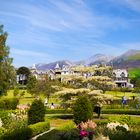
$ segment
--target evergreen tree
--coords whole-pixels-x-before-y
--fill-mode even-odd
[[[89,120],[90,119],[92,119],[93,115],[93,111],[91,103],[86,96],[82,96],[78,98],[75,103],[73,109],[74,122],[77,124],[81,123],[82,121],[85,122]]]
[[[12,65],[12,58],[9,58],[9,48],[6,44],[7,37],[8,35],[7,33],[3,31],[3,25],[1,25],[0,28],[0,95],[1,95],[7,92],[7,91],[10,87],[11,86],[16,82],[16,75],[14,67]]]
[[[28,124],[34,124],[35,123],[44,121],[45,113],[45,108],[43,102],[39,99],[35,99],[32,104],[28,112]]]

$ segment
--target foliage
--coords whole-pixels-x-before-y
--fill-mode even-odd
[[[82,96],[78,98],[75,103],[73,107],[74,122],[77,124],[81,123],[82,121],[85,122],[90,119],[92,119],[93,115],[93,111],[92,106],[90,102],[86,96]]]
[[[20,91],[18,87],[15,87],[13,93],[14,97],[15,96],[19,95],[19,91]]]
[[[9,58],[9,48],[6,44],[7,37],[8,35],[7,33],[3,31],[3,27],[4,26],[0,25],[0,95],[5,94],[6,94],[6,93],[9,88],[15,84],[16,80],[16,75],[14,67],[10,64],[12,64],[12,58]]]
[[[23,66],[19,68],[18,67],[17,74],[19,77],[19,83],[23,85],[26,85],[28,81],[28,78],[30,75],[31,74],[29,69],[26,67]]]
[[[30,125],[29,124],[29,128],[30,128],[32,132],[32,136],[34,136],[41,133],[46,131],[49,130],[50,126],[49,122],[38,122],[38,123]]]
[[[124,109],[103,109],[102,112],[102,114],[122,114],[135,115],[140,115],[140,110],[136,110]]]
[[[18,105],[19,101],[17,98],[4,98],[0,99],[0,109],[10,109],[8,110],[12,109],[12,110],[16,109],[17,105]]]
[[[2,138],[5,134],[6,133],[6,129],[2,127],[0,127],[0,140],[2,140]]]
[[[126,130],[121,127],[117,127],[119,128],[116,130],[110,130],[106,129],[105,132],[106,134],[104,135],[109,136],[109,139],[112,140],[139,140],[140,138],[140,133],[136,131],[124,131]]]
[[[35,76],[29,76],[27,86],[27,91],[32,94],[35,92],[34,90],[37,85],[37,80]]]
[[[94,90],[88,93],[89,98],[92,103],[93,106],[97,106],[101,107],[105,104],[106,104],[107,101],[112,99],[112,96],[110,95],[103,94],[101,90]]]
[[[49,82],[51,81],[45,80],[41,80],[37,81],[37,83],[33,86],[35,87],[31,87],[33,88],[29,90],[33,92],[31,93],[38,96],[39,95],[43,95],[47,97],[47,98],[49,102],[49,99],[52,93],[54,93],[56,90],[54,86],[53,88],[53,83]]]
[[[32,134],[32,130],[31,132],[30,128],[26,127],[22,127],[24,128],[19,128],[15,129],[12,131],[8,131],[2,136],[2,140],[26,140],[30,138],[31,138]]]
[[[58,95],[59,95],[60,99],[62,99],[62,106],[65,108],[71,107],[75,100],[78,96],[84,95],[90,91],[90,90],[85,88],[73,89],[67,89],[67,88],[61,91],[59,91],[55,94]]]
[[[39,122],[43,122],[44,121],[45,113],[45,108],[43,102],[39,99],[35,99],[37,100],[34,100],[28,112],[28,124],[33,124]]]

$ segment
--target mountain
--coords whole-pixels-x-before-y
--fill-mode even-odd
[[[35,64],[36,69],[41,70],[45,70],[54,69],[56,65],[56,64],[60,64],[59,65],[61,69],[63,65],[67,66],[71,66],[75,64],[67,60],[61,60],[63,61],[58,61],[46,64]]]
[[[95,65],[104,64],[111,65],[112,67],[112,64],[114,68],[126,68],[124,69],[129,68],[136,68],[140,67],[140,50],[128,50],[128,51],[121,55],[116,57],[104,55],[105,54],[97,54],[90,57],[84,60],[83,60],[76,62],[72,62],[68,60],[63,60],[50,63],[46,64],[36,64],[35,67],[39,70],[45,70],[54,69],[57,63],[58,63],[61,68],[62,68],[63,65],[67,66],[82,65],[88,66]]]
[[[135,68],[140,67],[140,50],[128,50],[128,51],[121,55],[113,59],[108,63],[111,65],[113,65],[114,68]]]
[[[80,61],[75,64],[82,64],[88,66],[96,64],[96,65],[101,64],[106,64],[114,58],[113,56],[109,56],[102,54],[96,54],[92,56],[85,60]]]

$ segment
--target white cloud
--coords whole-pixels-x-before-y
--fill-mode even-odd
[[[13,54],[21,56],[27,56],[40,57],[47,57],[49,56],[45,53],[32,51],[29,50],[17,49],[12,48],[11,50],[12,54]]]
[[[140,12],[140,0],[109,0],[115,3],[121,4],[133,10]]]

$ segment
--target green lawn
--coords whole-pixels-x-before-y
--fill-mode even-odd
[[[19,102],[21,104],[28,104],[29,103],[30,104],[35,98],[29,93],[25,90],[20,90],[20,93],[24,91],[25,92],[24,96],[19,98],[18,96],[16,97],[20,99]],[[52,97],[54,96],[50,97],[49,102],[49,104],[54,103],[54,104],[58,104],[62,101],[56,97]],[[3,98],[13,98],[14,97],[13,92],[13,90],[9,90],[7,93],[7,95],[2,97]],[[40,97],[42,100],[43,102],[45,99],[45,98],[42,94]]]
[[[137,93],[127,92],[113,91],[106,91],[105,94],[113,95],[115,97],[120,98],[125,95],[127,99],[128,98],[130,97],[131,99],[132,96],[136,96],[137,98],[138,94]]]
[[[140,68],[130,68],[129,70],[128,68],[129,77],[140,77]]]

